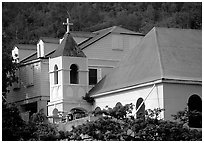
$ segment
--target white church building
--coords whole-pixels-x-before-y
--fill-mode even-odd
[[[168,119],[172,120],[172,114],[175,114],[186,107],[190,110],[195,110],[202,111],[202,34],[201,30],[165,28],[154,27],[150,32],[145,35],[117,26],[108,28],[93,32],[89,32],[69,31],[69,28],[62,39],[41,37],[36,45],[29,45],[19,44],[15,45],[12,54],[15,60],[20,63],[19,69],[16,74],[19,77],[17,82],[11,87],[7,98],[9,102],[17,104],[24,118],[28,118],[28,116],[42,109],[48,116],[52,116],[55,111],[66,114],[75,109],[80,109],[86,112],[92,111],[96,109],[102,109],[106,107],[113,107],[117,104],[125,105],[131,103],[135,105],[134,114],[138,114],[146,109],[153,109],[158,108],[165,109],[160,118]],[[87,95],[94,98],[95,101],[92,105],[82,98]]]

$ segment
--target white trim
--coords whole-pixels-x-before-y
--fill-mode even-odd
[[[106,59],[94,58],[88,58],[88,60],[92,60],[96,61],[94,60],[106,61],[119,62],[121,61],[118,59]]]
[[[89,65],[87,66],[91,68],[92,67],[97,67],[100,68],[98,67],[111,68],[115,68],[116,66],[103,65]]]
[[[147,86],[154,84],[165,83],[180,84],[193,84],[202,85],[202,81],[188,81],[182,80],[166,79],[161,79],[154,81],[150,82],[137,85],[136,85],[129,87],[125,87],[121,89],[117,89],[112,91],[108,91],[103,93],[95,94],[97,95],[92,95],[92,97],[96,97],[103,96],[109,94],[120,92],[133,89],[136,88]]]
[[[71,69],[67,69],[64,68],[56,70],[57,71],[71,71]],[[79,68],[78,72],[88,72],[88,70],[80,70]],[[54,73],[54,71],[50,71],[47,73]]]
[[[34,59],[36,60],[29,61],[25,63],[20,63],[20,66],[22,66],[34,63],[39,62],[43,59]]]
[[[70,69],[66,69],[62,68],[62,69],[55,70],[58,71],[72,71]],[[47,73],[54,73],[56,71],[54,70],[50,71]]]
[[[102,96],[108,94],[117,93],[115,92],[120,92],[133,89],[136,88],[143,87],[144,86],[148,86],[153,84],[157,84],[162,82],[162,80],[158,80],[156,81],[147,83],[133,86],[129,87],[121,88],[123,89],[118,89],[111,91],[106,92],[97,94],[96,95],[92,95],[92,97],[97,97]]]
[[[65,83],[61,86],[73,86],[86,87],[88,85],[82,84],[75,84]]]
[[[47,107],[59,104],[63,103],[63,102],[71,104],[79,104],[79,102],[77,101],[72,101],[74,100],[70,101],[72,100],[59,99],[60,100],[56,100],[48,103]]]

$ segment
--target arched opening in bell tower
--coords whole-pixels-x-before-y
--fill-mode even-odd
[[[54,67],[54,84],[58,84],[58,68],[56,64]]]
[[[70,83],[73,84],[78,84],[79,83],[78,74],[78,66],[76,64],[72,64],[70,67]]]

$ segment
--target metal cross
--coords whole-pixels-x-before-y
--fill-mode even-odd
[[[69,33],[69,26],[72,25],[73,25],[73,23],[69,23],[69,18],[67,18],[67,23],[63,23],[63,25],[67,25],[67,32],[65,33]]]

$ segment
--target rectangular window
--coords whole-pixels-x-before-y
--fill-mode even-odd
[[[89,69],[89,85],[95,85],[97,82],[97,69]]]

